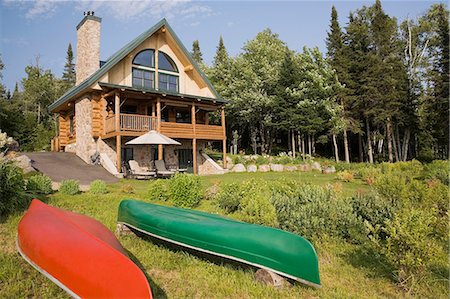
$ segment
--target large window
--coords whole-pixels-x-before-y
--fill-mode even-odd
[[[179,92],[179,82],[178,69],[176,64],[171,57],[162,51],[158,51],[158,67],[155,63],[155,50],[151,49],[147,49],[138,53],[134,58],[132,62],[133,65],[132,70],[132,86],[137,88],[152,89],[157,88],[164,91],[170,91]],[[158,82],[157,87],[155,83],[156,75],[157,75]],[[156,74],[156,67],[158,70],[158,74]]]
[[[133,68],[132,73],[132,86],[135,87],[143,88],[148,89],[153,89],[154,87],[154,71],[143,69],[137,68]]]

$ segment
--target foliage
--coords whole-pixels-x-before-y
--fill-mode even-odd
[[[227,213],[232,213],[238,210],[244,194],[239,183],[234,182],[232,183],[224,183],[220,185],[220,188],[215,198],[217,202],[219,207],[223,209]]]
[[[74,57],[73,58],[73,53],[71,43],[69,43],[67,51],[66,62],[64,66],[64,71],[62,76],[62,80],[65,85],[66,85],[65,88],[68,89],[73,86],[75,85],[76,80],[75,65],[73,61]]]
[[[369,185],[371,185],[375,184],[377,180],[381,175],[382,172],[380,168],[376,167],[368,166],[369,167],[360,168],[357,172],[357,173],[359,177],[360,178]]]
[[[337,178],[342,181],[347,182],[352,182],[354,179],[354,173],[351,171],[345,170],[337,173]]]
[[[52,193],[53,189],[52,188],[52,180],[47,176],[43,174],[38,174],[30,177],[27,182],[26,188],[28,191],[32,191],[44,194],[48,194]]]
[[[306,184],[301,184],[294,188],[290,187],[286,188],[287,192],[279,188],[273,192],[272,198],[272,202],[276,210],[277,218],[281,228],[299,234],[308,238],[314,238],[325,235],[347,239],[360,240],[363,229],[362,223],[358,220],[354,212],[350,201],[342,198],[336,197],[332,190],[314,185]]]
[[[251,223],[269,226],[276,227],[278,226],[277,215],[274,207],[271,203],[267,196],[261,193],[257,190],[254,189],[246,193],[239,206],[240,208],[239,215],[238,217],[242,220]]]
[[[392,220],[387,220],[385,224],[381,229],[387,236],[384,240],[374,237],[371,239],[379,246],[380,250],[397,269],[397,278],[400,282],[411,286],[416,280],[425,274],[442,249],[434,238],[434,231],[435,225],[438,220],[430,211],[414,208],[407,208],[395,213]]]
[[[69,179],[70,180],[65,180],[61,181],[59,190],[62,194],[69,195],[75,195],[79,193],[80,192],[80,188],[79,183],[77,180]]]
[[[26,208],[30,202],[31,198],[25,194],[25,182],[23,178],[22,170],[13,163],[0,158],[0,216],[6,216],[18,210]]]
[[[4,131],[3,134],[0,128],[0,149],[1,151],[4,147],[12,142],[12,138],[7,136],[7,135]]]
[[[177,206],[191,208],[197,206],[200,202],[203,197],[203,193],[200,182],[199,177],[188,174],[177,174],[168,180],[168,188],[170,199],[176,207]]]
[[[436,179],[440,180],[443,184],[448,185],[450,184],[449,177],[450,177],[449,166],[449,161],[440,160],[436,160],[432,162],[424,165],[424,177],[427,179]]]
[[[121,185],[121,187],[120,191],[123,193],[127,194],[131,194],[135,193],[135,189],[133,185],[128,183],[126,184]]]
[[[108,191],[106,183],[102,180],[95,180],[90,183],[90,192],[93,194],[104,194],[108,193]]]
[[[149,199],[152,200],[160,200],[165,201],[169,199],[169,195],[168,182],[164,180],[156,180],[151,182],[150,183],[149,190],[148,195],[149,193]]]

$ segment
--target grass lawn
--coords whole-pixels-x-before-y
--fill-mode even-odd
[[[390,269],[373,252],[369,246],[349,244],[345,242],[331,239],[321,239],[314,242],[319,255],[321,277],[323,288],[315,289],[299,284],[279,290],[258,283],[254,278],[255,269],[239,264],[213,260],[172,247],[142,239],[133,236],[119,236],[119,240],[128,251],[130,256],[148,275],[155,298],[380,298],[401,298],[409,296],[393,282]],[[17,225],[22,215],[21,213],[10,217],[0,224],[0,298],[34,297],[45,298],[68,298],[67,294],[25,262],[16,251],[15,244]],[[131,180],[109,185],[109,193],[104,195],[94,195],[87,193],[71,196],[56,193],[46,199],[48,204],[90,216],[100,221],[115,232],[117,209],[120,201],[125,198],[132,198],[146,200],[148,191],[148,182]],[[324,175],[312,172],[304,173],[241,173],[233,173],[220,176],[201,177],[205,188],[219,182],[241,181],[251,178],[259,178],[265,180],[272,180],[284,177],[321,185],[337,183],[335,175]],[[415,296],[422,298],[448,298],[448,292],[446,282],[436,281],[429,285],[420,287]],[[351,183],[342,183],[342,194],[346,196],[353,194],[359,189],[368,189],[368,186],[357,180]],[[204,200],[197,209],[213,212],[220,212],[212,201]],[[124,184],[132,184],[136,190],[134,194],[123,194],[120,187]],[[155,202],[166,205],[170,202]]]

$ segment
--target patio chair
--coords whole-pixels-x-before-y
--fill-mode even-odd
[[[130,172],[134,178],[139,179],[147,179],[156,177],[156,172],[147,170],[147,169],[140,167],[136,160],[129,160],[128,163],[130,167]]]
[[[170,177],[174,175],[176,171],[172,171],[168,170],[167,169],[165,165],[164,160],[156,160],[155,163],[156,172],[158,177]]]

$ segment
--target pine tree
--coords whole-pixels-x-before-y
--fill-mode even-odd
[[[62,80],[67,89],[75,85],[76,80],[75,65],[73,62],[74,56],[73,58],[73,53],[71,43],[69,43],[67,51],[66,62],[63,73],[62,78]]]
[[[194,40],[192,47],[192,53],[191,53],[194,60],[197,64],[202,65],[203,63],[203,56],[200,49],[199,42],[198,40]]]

